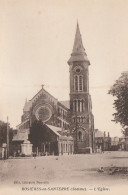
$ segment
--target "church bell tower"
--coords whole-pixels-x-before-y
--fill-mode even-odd
[[[77,25],[74,43],[73,49],[71,55],[71,56],[68,62],[69,66],[70,78],[70,119],[71,121],[70,126],[71,134],[73,135],[74,139],[75,153],[90,153],[93,151],[94,147],[94,118],[92,112],[92,108],[91,97],[89,93],[89,68],[90,62],[87,57],[87,55],[83,46],[82,40],[79,27],[79,26],[78,22]]]

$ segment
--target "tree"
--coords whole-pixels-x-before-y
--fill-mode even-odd
[[[46,130],[42,121],[35,120],[31,126],[30,129],[29,139],[32,144],[33,144],[34,148],[41,147],[41,143],[44,141],[48,141],[48,139],[47,135]]]
[[[3,122],[4,121],[0,121],[0,146],[1,148],[2,144],[7,142],[7,123]]]
[[[112,86],[108,93],[116,97],[116,99],[115,99],[113,104],[115,109],[116,109],[116,113],[113,114],[114,118],[114,120],[116,123],[120,123],[123,129],[123,133],[126,135],[128,135],[128,71],[123,73],[122,73],[118,80],[116,80],[115,84]]]
[[[6,123],[2,121],[0,121],[0,147],[1,147],[3,143],[7,143],[7,123]],[[13,129],[11,128],[9,128],[9,143],[11,143],[13,138]]]

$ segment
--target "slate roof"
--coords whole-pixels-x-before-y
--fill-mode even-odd
[[[68,62],[68,64],[69,64],[74,61],[84,61],[88,62],[88,65],[90,65],[90,63],[87,57],[87,53],[86,55],[85,50],[83,46],[81,34],[80,33],[79,25],[77,22],[77,25],[75,37],[74,44],[71,56]]]
[[[64,101],[59,101],[59,102],[69,109],[70,109],[70,101],[68,100]]]
[[[70,140],[74,140],[73,139],[71,136],[61,135],[62,131],[62,128],[50,125],[46,124],[45,123],[46,126],[58,136],[59,136],[60,139]],[[65,131],[66,131],[66,130],[65,129]],[[67,129],[67,131],[68,131],[68,130]]]
[[[46,124],[45,125],[53,131],[56,135],[60,137],[61,136],[59,132],[60,131],[61,131],[63,130],[59,127],[54,126]]]

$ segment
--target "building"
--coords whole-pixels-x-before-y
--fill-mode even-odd
[[[119,138],[119,149],[121,150],[128,151],[128,136],[124,135],[123,136]]]
[[[93,146],[94,140],[94,117],[92,113],[92,106],[91,97],[89,93],[89,68],[90,62],[87,57],[87,55],[83,46],[82,40],[78,23],[77,22],[77,26],[74,44],[71,56],[69,60],[68,60],[70,76],[70,111],[71,121],[70,126],[71,132],[74,138],[75,146],[75,152],[78,153],[86,153],[89,149],[94,149],[94,144]]]
[[[112,137],[111,140],[111,150],[116,151],[114,150],[119,150],[120,146],[119,145],[119,137]]]
[[[25,140],[29,140],[30,131],[35,121],[42,121],[43,123],[42,131],[45,132],[45,139],[42,138],[42,143],[36,148],[37,152],[48,152],[51,154],[62,154],[66,153],[70,154],[74,153],[91,153],[94,148],[94,118],[92,112],[92,108],[91,97],[89,93],[89,73],[88,68],[90,64],[84,49],[78,23],[77,24],[75,39],[74,44],[71,56],[68,61],[70,74],[70,101],[59,101],[45,90],[43,86],[41,90],[29,101],[26,101],[25,105],[23,109],[23,114],[21,118],[21,123],[17,127],[17,132],[13,138],[13,142],[17,151],[22,151],[21,145],[24,148],[31,144]],[[35,150],[33,147],[33,151]]]
[[[95,152],[98,152],[99,153],[103,151],[107,151],[111,150],[111,137],[110,136],[108,131],[108,136],[106,136],[106,133],[98,130],[99,129],[95,129]]]
[[[41,121],[43,122],[42,133],[45,132],[45,137],[48,137],[43,140],[42,138],[42,143],[35,148],[33,148],[33,151],[37,151],[35,152],[40,153],[46,152],[50,154],[55,154],[57,155],[66,153],[69,154],[74,152],[74,143],[73,139],[70,135],[69,126],[69,121],[68,117],[69,113],[69,108],[60,102],[45,90],[42,85],[42,89],[29,101],[26,101],[23,110],[23,114],[21,117],[21,122],[22,123],[17,126],[17,132],[13,138],[13,144],[14,142],[16,152],[22,152],[21,145],[25,142],[23,141],[29,140],[30,128],[34,127],[36,132],[36,127],[38,127],[38,124],[35,125],[35,121]]]
[[[126,142],[125,135],[124,135],[120,137],[119,140],[119,149],[123,151],[124,149],[125,151],[125,142],[126,144],[125,140]]]

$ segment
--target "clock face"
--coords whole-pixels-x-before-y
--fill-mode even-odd
[[[51,118],[52,114],[52,112],[49,107],[44,105],[45,106],[40,106],[36,111],[35,115],[37,119],[37,120],[41,120],[42,122],[46,122],[47,121]]]

